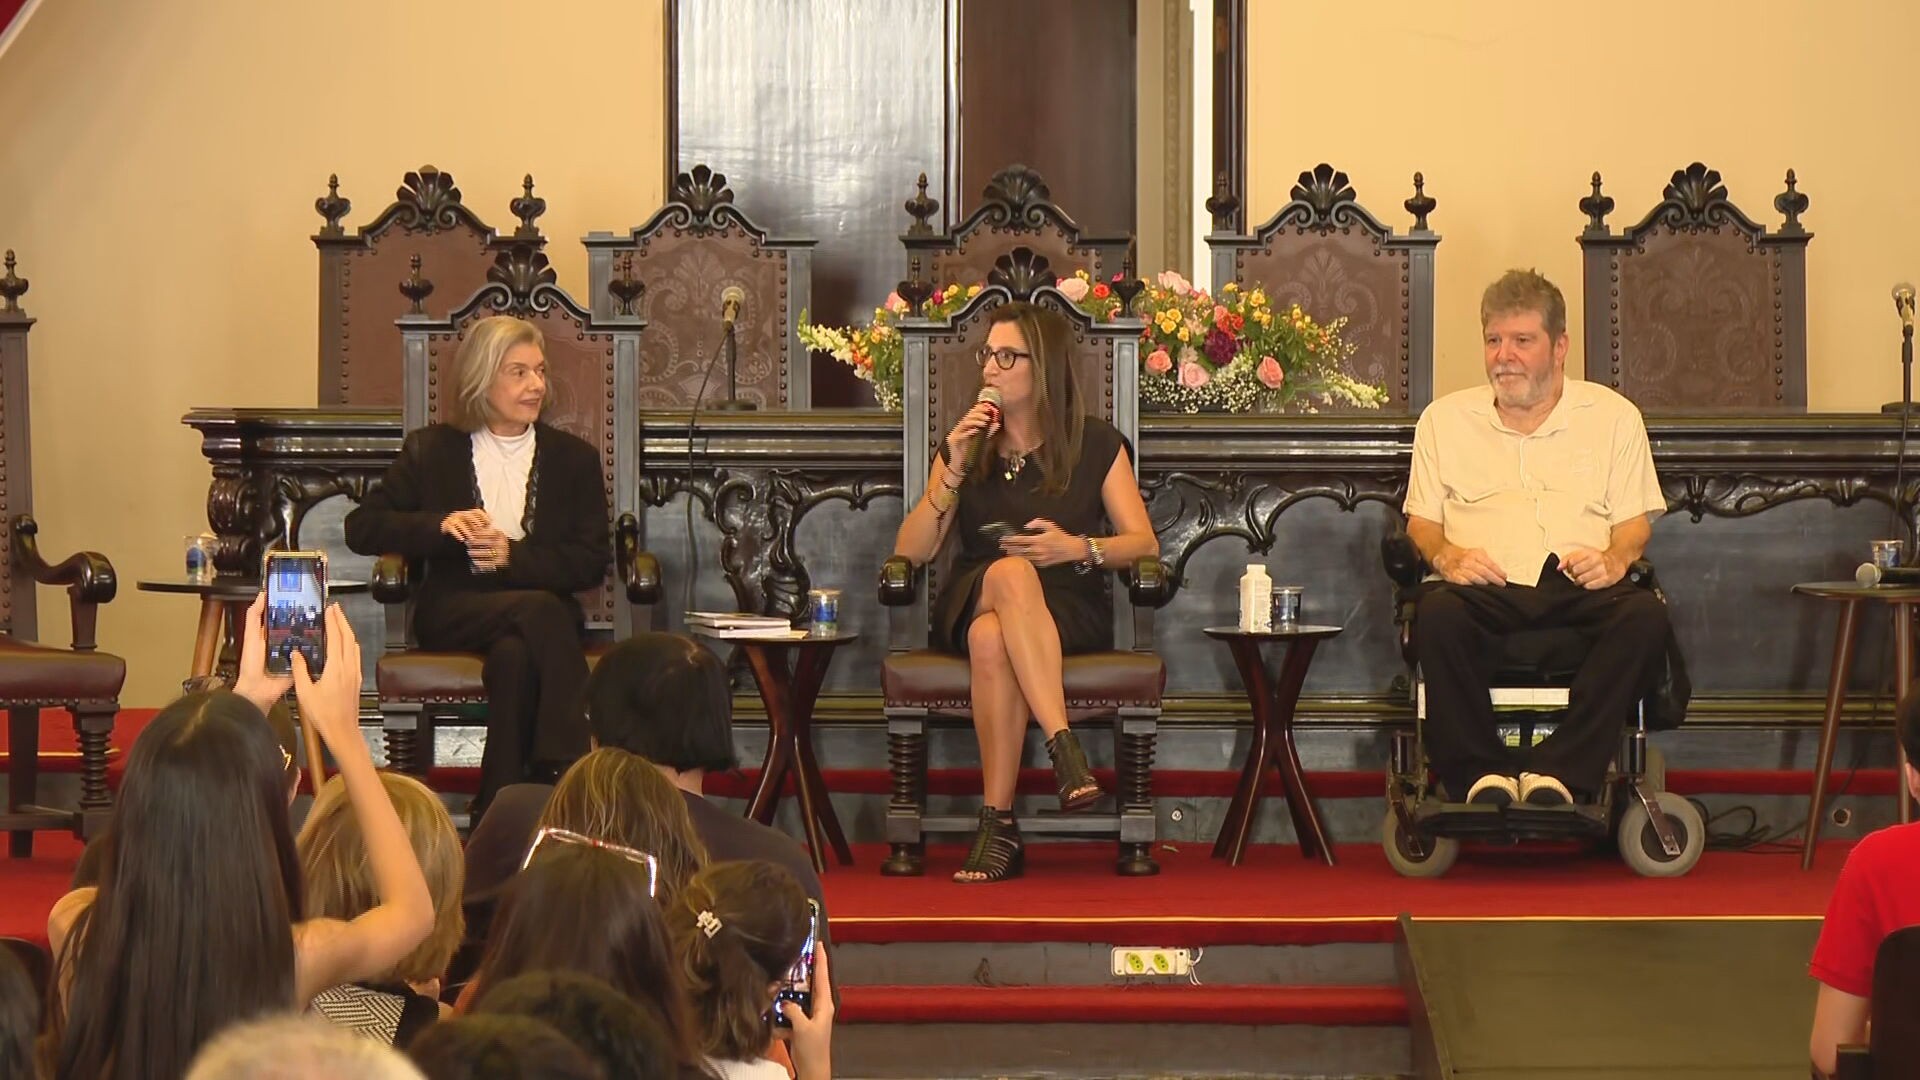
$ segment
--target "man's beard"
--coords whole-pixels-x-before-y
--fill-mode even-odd
[[[1551,374],[1535,379],[1523,371],[1513,373],[1522,381],[1516,389],[1513,379],[1503,380],[1497,377],[1501,373],[1489,374],[1489,381],[1495,393],[1497,403],[1502,407],[1510,409],[1523,409],[1533,407],[1546,399]]]

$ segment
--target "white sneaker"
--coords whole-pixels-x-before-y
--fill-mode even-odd
[[[1551,776],[1523,771],[1520,776],[1519,787],[1519,798],[1530,806],[1547,808],[1568,805],[1573,801],[1569,791],[1562,782]]]
[[[1505,807],[1520,799],[1519,787],[1513,777],[1499,774],[1486,774],[1479,778],[1467,792],[1467,803]]]

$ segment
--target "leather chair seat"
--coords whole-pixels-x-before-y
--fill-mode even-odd
[[[485,654],[412,650],[384,655],[377,661],[375,677],[378,695],[382,701],[417,703],[483,703],[487,697],[482,675]],[[609,647],[598,644],[587,647],[586,657],[590,670]]]
[[[1063,671],[1068,711],[1074,720],[1109,714],[1118,707],[1159,708],[1165,683],[1165,664],[1159,656],[1152,653],[1116,650],[1065,657]],[[923,708],[949,715],[969,715],[971,678],[968,660],[962,656],[926,650],[887,655],[882,670],[883,695],[887,706]]]
[[[99,651],[77,652],[68,649],[43,646],[0,635],[0,704],[40,704],[56,705],[78,700],[112,701],[117,698],[125,680],[126,667],[123,658]]]

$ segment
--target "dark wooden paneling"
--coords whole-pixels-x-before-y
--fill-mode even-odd
[[[774,234],[819,240],[813,264],[813,318],[840,325],[864,318],[904,276],[905,260],[897,238],[907,219],[900,205],[912,192],[917,174],[945,175],[946,55],[946,0],[699,0],[670,6],[675,114],[670,126],[674,172],[703,163],[734,179],[740,209]],[[812,401],[820,406],[871,404],[870,393],[844,366],[820,359],[814,364]]]
[[[949,219],[957,221],[979,201],[981,191],[996,172],[1012,163],[1028,164],[1047,179],[1055,204],[1068,208],[1082,228],[1094,234],[1132,234],[1136,224],[1136,6],[1133,0],[959,0],[959,178]]]

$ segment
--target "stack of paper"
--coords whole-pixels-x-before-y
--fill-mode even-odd
[[[702,612],[693,611],[685,613],[688,629],[693,633],[721,639],[771,639],[780,640],[804,638],[808,635],[806,629],[794,629],[788,619],[778,616],[764,616],[742,613]]]

